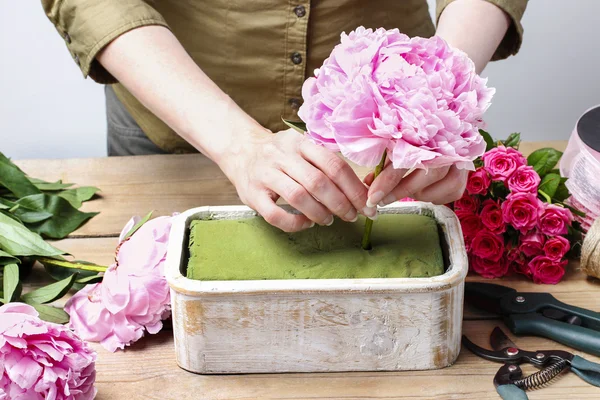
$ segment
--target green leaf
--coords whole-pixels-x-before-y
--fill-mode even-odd
[[[78,279],[76,281],[77,284],[82,284],[84,285],[89,284],[93,284],[101,282],[103,278],[103,275],[96,274],[96,275],[89,276],[84,278]]]
[[[125,236],[123,240],[127,240],[130,237],[144,224],[151,218],[153,211],[150,211],[147,215],[135,224],[131,229]]]
[[[63,297],[67,293],[74,283],[78,274],[75,273],[62,280],[34,290],[23,295],[22,296],[22,300],[27,303],[36,303],[43,304],[52,302]]]
[[[503,143],[506,147],[514,147],[512,148],[518,149],[521,140],[520,137],[520,133],[511,133],[508,137]]]
[[[40,191],[32,184],[24,173],[6,157],[3,154],[0,158],[0,185],[5,187],[17,197],[21,197],[33,194],[40,193]]]
[[[561,177],[561,181],[553,197],[556,201],[563,203],[570,195],[569,191],[564,183]]]
[[[586,217],[586,213],[579,210],[567,204],[562,203],[561,205],[570,210],[572,213],[584,218]]]
[[[546,174],[554,168],[562,155],[562,152],[552,148],[544,148],[535,151],[529,155],[527,159],[528,165],[532,166],[537,173],[543,178]]]
[[[538,189],[538,193],[545,199],[548,204],[552,204],[551,198],[543,191]]]
[[[7,303],[18,300],[21,292],[21,284],[19,278],[19,270],[17,264],[9,264],[4,267],[3,272],[3,285],[4,303]]]
[[[9,209],[12,208],[8,206],[0,203],[0,210],[3,209]]]
[[[306,125],[304,122],[300,121],[299,122],[286,120],[282,118],[282,120],[286,125],[295,130],[303,134],[307,131]]]
[[[43,209],[43,202],[44,194],[35,194],[33,195],[27,196],[20,199],[15,203],[19,206],[12,212],[24,223],[37,223],[51,218],[53,214]]]
[[[59,255],[65,252],[56,248],[47,243],[37,234],[32,232],[23,225],[0,212],[0,249],[1,249],[15,256],[46,256],[50,257]]]
[[[60,324],[65,324],[69,322],[69,315],[62,309],[46,305],[34,303],[27,303],[35,308],[38,312],[41,319],[45,321]]]
[[[68,201],[73,207],[77,209],[81,207],[83,202],[87,201],[93,197],[95,193],[96,193],[100,190],[95,187],[77,187],[79,188],[64,190],[57,195]]]
[[[5,265],[9,264],[18,263],[19,261],[18,259],[10,254],[0,250],[0,265]]]
[[[479,129],[479,133],[483,136],[484,140],[486,143],[486,151],[488,151],[496,147],[496,144],[493,139],[489,133],[482,129]]]
[[[55,182],[48,182],[38,179],[29,177],[29,181],[40,190],[45,191],[57,191],[65,189],[70,187],[74,185],[73,183],[63,183],[61,179]]]
[[[544,192],[550,198],[554,197],[557,190],[559,186],[561,179],[560,175],[551,173],[549,173],[543,177],[541,181],[539,186],[539,190]]]
[[[78,210],[71,205],[68,201],[61,197],[47,194],[39,194],[41,195],[30,196],[30,198],[36,197],[31,201],[41,210],[51,213],[52,217],[40,222],[26,224],[28,228],[32,231],[53,239],[62,239],[77,229],[85,222],[98,213],[85,213]]]

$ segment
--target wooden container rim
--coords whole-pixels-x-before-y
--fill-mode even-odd
[[[190,209],[173,218],[165,269],[166,278],[172,290],[178,293],[193,297],[240,294],[253,295],[275,294],[368,292],[387,293],[427,293],[447,290],[463,282],[468,272],[468,264],[460,224],[454,212],[447,207],[421,202],[398,202],[379,208],[379,214],[422,214],[432,216],[441,228],[448,247],[449,267],[443,275],[425,278],[379,278],[357,279],[310,279],[264,280],[212,281],[191,280],[181,273],[182,263],[187,262],[185,247],[190,222],[201,217],[243,212],[249,217],[258,214],[247,206],[207,206]]]

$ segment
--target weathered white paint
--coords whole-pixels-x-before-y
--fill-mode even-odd
[[[188,228],[192,220],[210,216],[225,219],[246,218],[256,215],[250,208],[238,206],[195,208],[176,217],[171,232],[166,270],[167,278],[171,287],[174,332],[177,361],[182,368],[199,373],[265,373],[288,372],[400,370],[432,369],[450,366],[456,359],[460,349],[464,279],[469,268],[457,217],[448,208],[424,203],[396,203],[380,209],[380,213],[410,213],[431,215],[439,222],[449,251],[449,268],[445,274],[432,278],[281,280],[241,281],[200,281],[187,279],[182,273],[187,263]]]

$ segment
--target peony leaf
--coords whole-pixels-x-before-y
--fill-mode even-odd
[[[282,118],[282,120],[286,125],[295,130],[303,134],[307,131],[306,123],[305,123],[301,121],[298,122],[294,121],[286,120]]]
[[[63,183],[61,179],[55,182],[47,182],[39,179],[28,177],[29,181],[40,190],[45,191],[57,191],[65,189],[70,187],[74,185],[73,183]]]
[[[527,161],[528,165],[532,166],[537,173],[543,178],[550,171],[555,167],[563,153],[553,148],[544,148],[535,151],[528,156]]]
[[[59,193],[58,196],[63,198],[69,202],[74,208],[79,209],[82,205],[83,202],[87,201],[93,197],[99,190],[98,188],[89,186],[87,187],[77,187],[79,188],[65,190]]]
[[[40,288],[34,290],[23,295],[22,296],[22,300],[27,303],[36,303],[43,304],[52,302],[63,297],[67,293],[74,283],[78,274],[74,273],[67,278]]]
[[[132,227],[130,231],[125,235],[123,241],[128,239],[130,237],[144,224],[150,219],[154,211],[150,211],[149,213],[136,224]]]
[[[521,140],[520,139],[520,133],[511,133],[508,137],[503,143],[505,147],[511,147],[517,149],[518,149]]]
[[[544,176],[541,181],[539,187],[539,191],[543,191],[547,196],[551,198],[554,197],[557,190],[559,186],[561,179],[560,175],[551,173]]]
[[[19,262],[18,258],[15,257],[10,254],[0,250],[0,265],[5,265]]]
[[[76,280],[77,285],[78,284],[82,284],[82,285],[99,283],[103,280],[103,275],[96,274],[91,276],[86,277]]]
[[[30,302],[32,303],[27,303],[35,308],[38,312],[41,319],[48,322],[60,324],[65,324],[69,322],[69,315],[62,309],[46,305]]]
[[[9,264],[4,267],[3,272],[3,291],[4,303],[8,303],[19,299],[21,292],[21,284],[19,278],[19,270],[17,264]]]
[[[64,254],[64,252],[54,247],[47,243],[37,234],[32,232],[23,225],[0,212],[0,249],[5,251],[15,256],[46,256],[50,257]]]
[[[40,192],[29,180],[23,171],[22,171],[6,157],[0,152],[0,185],[6,188],[17,197],[21,197],[33,194],[40,193]]]
[[[28,196],[19,199],[16,203],[19,208],[14,209],[13,213],[24,223],[35,223],[43,221],[50,218],[54,215],[49,212],[44,210],[40,205],[38,199],[43,198],[44,194],[36,194]]]
[[[484,130],[483,129],[479,129],[479,133],[483,136],[484,140],[486,143],[486,152],[496,147],[497,145],[494,141],[490,134]]]

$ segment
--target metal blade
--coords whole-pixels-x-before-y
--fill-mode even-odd
[[[497,314],[502,314],[502,310],[500,307],[500,301],[505,296],[516,292],[516,290],[505,286],[495,284],[474,282],[467,282],[465,285],[465,298],[466,302],[475,307]]]
[[[497,351],[502,350],[506,348],[518,348],[511,340],[499,327],[495,327],[491,334],[490,339],[490,343],[493,349]]]

